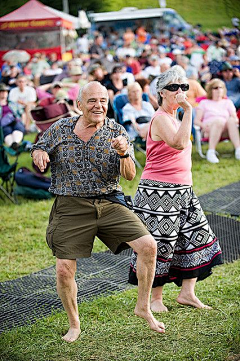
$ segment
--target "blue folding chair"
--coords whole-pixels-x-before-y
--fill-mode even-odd
[[[127,131],[127,125],[129,124],[124,124],[123,119],[123,112],[122,110],[125,105],[129,102],[127,94],[119,94],[114,97],[113,102],[114,117],[116,121],[117,122],[125,127]],[[143,141],[140,137],[137,137],[133,142],[134,148],[139,151],[146,155],[146,151],[142,148],[143,144],[142,145]],[[149,101],[149,98],[147,93],[143,93],[142,96],[143,101]],[[142,168],[141,164],[135,159],[137,167]],[[145,141],[144,143],[144,149],[145,147]]]
[[[123,125],[123,114],[122,110],[125,105],[129,102],[127,94],[119,94],[114,97],[113,101],[114,117],[117,122],[122,125]],[[149,101],[149,98],[147,93],[143,93],[142,96],[143,101]]]

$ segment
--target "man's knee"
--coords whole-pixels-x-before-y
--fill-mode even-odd
[[[142,237],[130,244],[133,248],[138,254],[138,256],[141,255],[145,257],[155,257],[157,252],[157,244],[153,237],[151,235],[147,235]],[[136,242],[135,244],[133,243]]]
[[[56,270],[57,278],[58,282],[65,283],[66,281],[66,283],[70,280],[74,278],[76,269],[74,262],[64,261],[66,260],[59,260],[58,258],[57,263]]]

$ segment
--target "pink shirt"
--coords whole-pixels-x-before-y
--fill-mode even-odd
[[[202,122],[205,123],[210,122],[216,118],[224,120],[222,121],[226,123],[231,114],[235,113],[236,111],[235,107],[231,99],[223,99],[219,101],[215,101],[211,99],[205,99],[201,101],[197,107],[197,109],[201,109],[203,112],[203,117]]]
[[[167,114],[176,128],[178,129],[180,127],[180,123],[174,118],[170,116],[166,113],[159,109],[155,113],[151,121],[147,138],[147,151],[146,162],[145,167],[142,174],[141,179],[146,179],[170,183],[186,185],[192,185],[192,180],[191,165],[192,167],[191,156],[192,144],[189,139],[189,144],[186,148],[182,150],[178,150],[173,148],[169,146],[163,141],[153,141],[151,138],[151,128],[153,119],[157,116],[163,114]]]

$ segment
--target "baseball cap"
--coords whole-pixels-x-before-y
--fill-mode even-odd
[[[228,62],[224,62],[221,67],[221,71],[232,70],[233,69],[232,65]]]

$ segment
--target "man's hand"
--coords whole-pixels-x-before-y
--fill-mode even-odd
[[[34,152],[33,150],[32,156],[34,164],[39,168],[41,172],[44,172],[45,168],[46,170],[47,165],[50,161],[49,157],[47,152],[42,150],[35,150]]]
[[[111,144],[112,148],[114,148],[117,152],[119,154],[124,154],[127,150],[129,146],[128,143],[127,139],[121,135],[116,138],[113,139]]]

